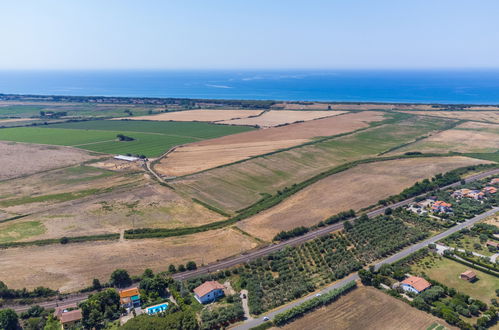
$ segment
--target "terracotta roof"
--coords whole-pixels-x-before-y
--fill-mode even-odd
[[[201,297],[216,289],[226,289],[223,285],[216,281],[208,281],[206,282],[194,289],[194,293],[199,297]]]
[[[431,286],[431,284],[423,278],[414,276],[409,277],[400,283],[405,284],[412,286],[415,289],[420,292],[423,291]]]
[[[463,276],[465,276],[469,278],[473,278],[476,277],[476,273],[474,271],[470,270],[466,270],[466,271],[460,274]]]
[[[452,206],[452,204],[444,202],[445,201],[436,201],[434,204],[434,206],[439,207],[437,206],[450,207]]]
[[[136,287],[133,288],[122,290],[119,292],[120,298],[126,298],[134,296],[139,295],[139,289]]]
[[[77,321],[82,319],[82,311],[79,309],[75,310],[74,310],[66,312],[61,314],[60,319],[61,323],[65,323]]]

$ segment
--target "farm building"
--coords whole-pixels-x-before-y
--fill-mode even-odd
[[[207,281],[202,284],[194,289],[195,296],[198,301],[203,304],[212,302],[224,295],[224,291],[225,287],[221,284],[216,281]]]
[[[121,155],[116,155],[118,156],[114,156],[113,158],[119,160],[129,161],[131,162],[140,160],[140,158],[136,157]]]
[[[466,270],[466,271],[460,274],[460,278],[464,280],[471,281],[469,282],[476,280],[477,275],[476,274],[474,271],[470,270]]]
[[[140,307],[141,303],[139,290],[136,286],[135,288],[125,289],[127,290],[122,290],[119,292],[120,300],[120,305],[125,308],[133,308]]]
[[[432,204],[431,208],[434,213],[445,213],[452,212],[452,207],[451,209],[452,204],[444,202],[445,201],[436,201]]]
[[[423,291],[431,287],[431,284],[423,278],[414,276],[411,276],[401,282],[401,286],[404,291],[413,292],[418,294]]]

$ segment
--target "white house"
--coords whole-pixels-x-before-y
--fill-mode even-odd
[[[423,291],[431,287],[431,284],[423,278],[414,276],[411,276],[401,282],[401,288],[405,291],[412,292],[418,294]]]
[[[215,301],[215,300],[224,295],[224,291],[225,287],[221,284],[216,281],[208,281],[194,289],[195,297],[199,302],[203,304]]]

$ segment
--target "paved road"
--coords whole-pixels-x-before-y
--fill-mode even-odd
[[[175,274],[173,276],[174,279],[181,280],[193,278],[213,272],[235,266],[240,264],[245,263],[278,251],[288,246],[295,246],[318,237],[326,235],[334,231],[343,229],[343,223],[337,223],[331,225],[319,228],[304,235],[290,239],[286,241],[270,245],[251,252],[236,256],[201,267],[196,270]],[[389,208],[395,208],[409,204],[413,202],[415,197],[377,209],[366,214],[371,218],[384,213],[385,209]],[[476,174],[471,176],[466,179],[467,182],[478,180],[491,175],[499,174],[499,169],[492,170]],[[64,304],[83,301],[87,298],[88,294],[79,294],[71,296],[70,300],[64,300]],[[38,305],[48,308],[53,308],[57,305],[63,303],[59,301],[46,301]],[[26,311],[30,306],[18,306],[13,308],[18,312]],[[459,185],[460,183],[458,182],[442,188],[443,189]],[[146,164],[150,170],[148,161]]]
[[[498,212],[499,212],[499,207],[490,210],[455,226],[441,233],[409,247],[375,264],[375,269],[379,269],[382,264],[388,263],[392,263],[404,258],[422,248],[430,244],[435,243],[443,238],[452,234],[485,218]],[[264,315],[269,318],[272,319],[278,314],[294,307],[306,301],[314,298],[316,293],[302,298],[280,308],[278,308]],[[340,288],[350,281],[359,279],[358,273],[354,273],[343,279],[338,281],[318,292],[322,294],[326,293],[334,289]],[[265,322],[262,317],[248,320],[232,329],[242,330],[246,330]]]

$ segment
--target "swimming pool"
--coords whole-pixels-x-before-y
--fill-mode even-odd
[[[152,315],[156,314],[160,312],[166,311],[168,307],[168,303],[164,303],[160,304],[152,306],[145,308],[146,312],[148,315]]]

